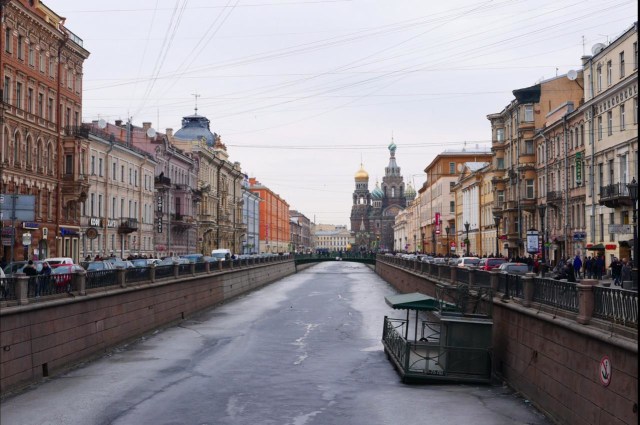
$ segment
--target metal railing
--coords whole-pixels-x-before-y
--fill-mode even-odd
[[[86,274],[86,289],[91,289],[104,287],[115,286],[118,284],[117,277],[117,270],[98,270],[94,271],[88,271]]]
[[[155,269],[155,275],[156,279],[160,278],[173,277],[174,275],[174,269],[173,265],[165,265],[161,266],[157,266]]]
[[[142,282],[147,281],[151,279],[151,271],[150,267],[136,267],[132,268],[125,269],[125,280],[127,283]]]
[[[178,267],[178,274],[179,276],[190,275],[191,273],[191,264],[180,264]]]
[[[594,309],[593,316],[603,319],[612,321],[626,326],[632,325],[638,326],[638,291],[632,291],[598,286],[593,288],[594,292]]]
[[[576,283],[560,281],[552,279],[542,278],[534,278],[534,288],[533,301],[559,308],[573,312],[578,312],[578,292]]]

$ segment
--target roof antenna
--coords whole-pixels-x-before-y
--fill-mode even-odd
[[[197,101],[198,97],[201,97],[201,95],[197,94],[197,90],[196,93],[195,93],[191,95],[195,97],[195,115],[197,115],[198,108],[197,107]]]

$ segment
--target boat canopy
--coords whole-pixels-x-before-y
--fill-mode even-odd
[[[385,297],[386,303],[394,309],[424,311],[437,311],[444,310],[448,311],[457,310],[456,306],[450,303],[438,300],[430,296],[416,292],[412,293],[393,295]]]

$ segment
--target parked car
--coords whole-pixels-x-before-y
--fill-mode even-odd
[[[200,262],[204,262],[203,255],[201,254],[185,254],[187,255],[182,255],[179,257],[189,260],[189,262],[199,263]]]
[[[425,256],[421,256],[420,261],[428,263],[432,263],[434,259],[435,258],[429,255],[423,255]]]
[[[228,249],[213,249],[211,253],[211,257],[214,257],[221,261],[225,261],[225,259],[229,258],[230,260],[231,256],[231,251]]]
[[[55,257],[53,258],[49,258],[44,261],[48,262],[51,268],[54,269],[62,265],[74,265],[74,261],[72,258],[68,257]]]
[[[518,274],[522,275],[529,272],[529,267],[527,264],[523,263],[509,262],[505,262],[498,267],[499,271],[506,274]]]
[[[462,257],[458,260],[460,260],[457,264],[458,267],[463,267],[472,268],[477,266],[480,261],[480,258],[476,257]]]
[[[14,261],[14,262],[6,266],[4,270],[5,277],[12,277],[16,273],[24,273],[24,267],[29,263],[26,261]],[[35,260],[33,262],[37,272],[40,273],[42,269],[44,261],[42,260]]]
[[[160,266],[173,265],[175,261],[179,264],[189,264],[189,260],[179,257],[166,257],[158,264],[156,265]]]
[[[61,264],[52,270],[51,276],[52,280],[56,286],[66,286],[70,284],[72,279],[72,274],[78,271],[82,271],[84,270],[82,266],[74,264]]]
[[[435,264],[446,264],[446,262],[445,258],[439,257],[434,257],[432,263]]]
[[[97,260],[99,261],[94,261],[88,262],[82,265],[85,267],[86,271],[92,271],[111,270],[115,268],[112,262]]]
[[[148,267],[150,264],[147,259],[135,259],[130,262],[134,265],[133,266],[137,268]]]
[[[478,268],[484,270],[489,271],[495,269],[496,269],[502,264],[507,262],[507,260],[503,258],[486,258],[481,260],[481,264],[478,265]]]

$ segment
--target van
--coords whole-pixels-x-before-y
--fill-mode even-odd
[[[211,251],[211,256],[219,260],[220,261],[225,261],[226,258],[230,259],[231,257],[231,251],[228,249],[215,249]]]

